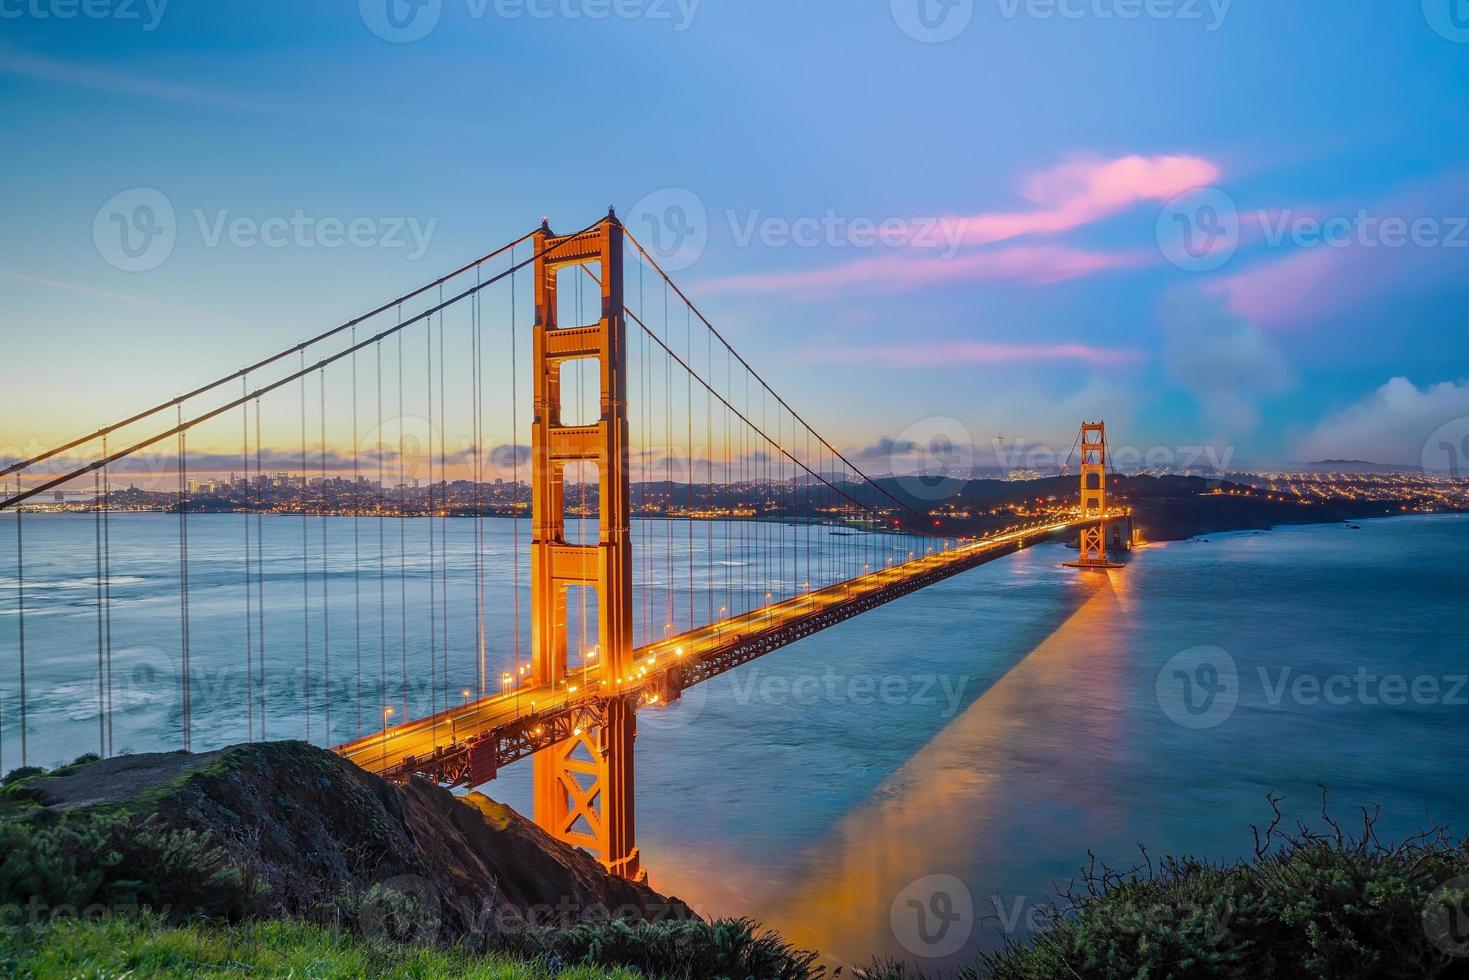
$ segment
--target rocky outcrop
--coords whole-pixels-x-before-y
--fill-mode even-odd
[[[208,832],[263,885],[268,915],[316,917],[354,902],[342,897],[393,891],[408,895],[430,911],[441,938],[489,937],[524,930],[527,925],[549,926],[612,916],[634,919],[692,918],[688,907],[643,885],[607,875],[594,857],[556,841],[511,809],[477,793],[461,797],[423,781],[395,785],[366,773],[335,755],[298,741],[238,746],[200,755],[178,753],[122,756],[31,781],[28,795],[37,805],[32,820],[83,809],[119,810],[161,821],[166,827]]]

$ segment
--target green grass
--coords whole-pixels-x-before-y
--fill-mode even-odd
[[[553,971],[546,962],[519,960],[497,954],[474,956],[427,946],[404,946],[366,940],[323,928],[289,922],[267,921],[228,927],[197,925],[169,927],[159,920],[147,916],[91,922],[72,920],[37,929],[13,929],[0,932],[0,975],[22,978],[161,978],[179,980],[195,977],[289,977],[316,980],[371,977],[412,978],[419,980],[634,980],[642,975],[630,970],[583,966]]]

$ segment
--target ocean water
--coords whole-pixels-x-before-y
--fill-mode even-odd
[[[1286,816],[1320,824],[1321,799],[1343,823],[1360,822],[1360,807],[1382,807],[1378,833],[1386,840],[1441,823],[1469,833],[1462,753],[1469,742],[1469,656],[1463,621],[1469,517],[1409,517],[1342,525],[1289,528],[1144,547],[1113,572],[1083,574],[1061,566],[1075,552],[1047,544],[985,566],[815,636],[689,691],[678,705],[639,714],[637,838],[653,885],[712,915],[751,915],[838,963],[859,963],[883,953],[942,970],[1017,936],[1091,858],[1122,869],[1171,851],[1231,860],[1252,853],[1251,826],[1269,823],[1271,793]],[[321,626],[318,580],[304,597],[317,611],[303,630],[299,519],[267,518],[267,676],[289,675],[310,641],[316,663],[328,638],[334,663],[332,740],[356,734],[355,657],[361,648],[369,707],[398,699],[401,612],[408,609],[413,708],[445,693],[425,688],[420,616],[427,602],[427,553],[415,542],[388,556],[409,568],[401,594],[396,566],[386,568],[379,602],[376,524],[359,526],[369,571],[359,596],[348,564],[329,567],[331,631]],[[96,618],[91,519],[30,514],[25,518],[30,761],[57,762],[97,746]],[[178,522],[161,514],[113,516],[114,749],[176,748],[179,720],[177,550],[157,544]],[[238,563],[243,519],[222,515],[191,518],[191,645],[196,749],[245,738],[250,697]],[[0,522],[0,768],[19,764],[13,520]],[[472,582],[471,522],[450,522],[450,688],[477,683]],[[737,554],[696,548],[696,615],[796,583],[793,567],[738,568]],[[488,674],[496,676],[513,644],[512,589],[491,588]],[[267,693],[268,736],[302,736],[301,690],[284,682]],[[490,580],[501,581],[514,556],[513,522],[486,521]],[[483,790],[528,813],[531,767],[522,762]],[[688,601],[651,575],[639,599],[657,620]],[[835,571],[854,560],[848,539],[818,540],[815,562]],[[324,685],[316,675],[312,740],[326,742]],[[336,536],[350,556],[350,520],[328,528]]]

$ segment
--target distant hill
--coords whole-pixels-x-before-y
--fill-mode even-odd
[[[1358,460],[1325,460],[1292,465],[1288,468],[1301,472],[1326,473],[1422,473],[1422,467],[1380,463]]]

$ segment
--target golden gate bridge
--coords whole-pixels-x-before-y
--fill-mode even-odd
[[[1082,568],[1111,568],[1107,550],[1130,544],[1131,511],[1108,505],[1106,427],[1085,422],[1078,437],[1080,494],[1074,510],[984,536],[970,536],[870,477],[816,430],[743,359],[613,213],[574,234],[554,235],[547,224],[407,295],[224,377],[0,469],[20,487],[0,500],[0,511],[13,514],[21,764],[27,764],[27,660],[77,658],[76,642],[49,636],[27,596],[26,513],[48,494],[91,485],[92,553],[69,558],[94,578],[95,655],[75,662],[96,696],[98,755],[115,754],[113,653],[127,611],[114,594],[116,477],[143,460],[157,485],[172,481],[177,527],[177,748],[195,750],[192,601],[238,625],[237,649],[227,656],[246,681],[235,712],[249,741],[279,736],[284,722],[371,772],[396,780],[418,775],[448,786],[482,786],[515,760],[533,758],[535,822],[556,838],[593,852],[613,874],[641,877],[634,822],[636,713],[675,704],[688,688],[905,595],[1045,539],[1077,534]],[[222,465],[221,445],[244,476],[229,483],[238,554],[210,565],[209,581],[191,579],[190,523],[203,519],[191,476]],[[490,474],[510,475],[509,608],[496,607],[485,525]],[[267,649],[299,643],[301,689],[271,697]],[[269,477],[289,438],[300,478]],[[217,609],[221,576],[229,579],[229,613]],[[279,522],[299,520],[299,535],[283,537]],[[500,448],[487,448],[493,431],[510,433]],[[351,435],[350,455],[328,448]],[[426,472],[422,495],[409,489]]]

